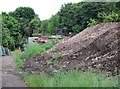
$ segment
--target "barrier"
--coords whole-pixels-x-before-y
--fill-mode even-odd
[[[11,51],[7,48],[2,46],[0,46],[0,56],[7,56],[11,55]]]

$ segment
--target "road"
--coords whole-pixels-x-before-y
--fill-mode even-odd
[[[0,88],[1,86],[4,87],[27,87],[27,86],[24,82],[19,76],[18,74],[19,70],[16,66],[14,59],[13,60],[12,56],[2,56],[4,57],[0,57],[0,76],[3,78],[0,78]]]

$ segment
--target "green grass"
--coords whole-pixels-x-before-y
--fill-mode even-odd
[[[90,71],[86,72],[70,71],[72,72],[69,72],[65,74],[62,72],[57,73],[52,76],[42,75],[26,75],[25,74],[24,79],[30,87],[118,87],[118,78],[116,77],[117,78],[113,77],[106,77],[100,74],[95,74]]]
[[[54,46],[57,42],[59,40],[56,39],[54,40],[53,40],[41,45],[37,44],[29,44],[26,48],[26,49],[22,55],[23,58],[27,58],[31,56],[32,56],[32,57],[37,55],[38,54],[42,53]]]
[[[12,55],[13,55],[13,57],[15,60],[17,67],[23,67],[24,65],[24,61],[25,60],[21,59],[21,52],[19,50],[15,50]]]
[[[41,45],[37,44],[29,44],[26,48],[26,49],[22,55],[22,57],[27,58],[31,56],[34,56],[45,51],[45,48],[41,47]]]
[[[25,51],[23,52],[25,53],[21,53],[19,50],[15,50],[12,55],[13,55],[14,58],[16,62],[16,65],[19,67],[24,67],[24,59],[29,57],[32,56],[36,56],[36,55],[46,51],[47,50],[54,46],[58,41],[57,39],[50,41],[45,44],[40,45],[38,44],[32,44],[28,45]]]

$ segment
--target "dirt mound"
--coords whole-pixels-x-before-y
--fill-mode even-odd
[[[56,72],[59,70],[66,70],[76,69],[85,71],[89,67],[91,67],[98,70],[99,69],[101,70],[108,75],[118,75],[118,69],[119,65],[118,53],[120,50],[118,46],[119,46],[120,40],[119,41],[120,35],[120,23],[103,23],[90,27],[87,28],[78,34],[67,40],[63,40],[57,44],[51,49],[44,53],[40,54],[35,57],[32,57],[26,60],[26,64],[24,70],[29,72],[32,73],[49,73]]]

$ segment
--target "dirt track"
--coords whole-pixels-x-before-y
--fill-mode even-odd
[[[27,86],[24,82],[19,76],[18,74],[19,70],[16,66],[14,61],[12,57],[13,56],[3,56],[5,57],[0,57],[0,66],[2,66],[2,70],[1,68],[0,73],[1,71],[0,75],[2,72],[2,81],[0,81],[0,83],[2,86],[3,87],[27,87]]]

